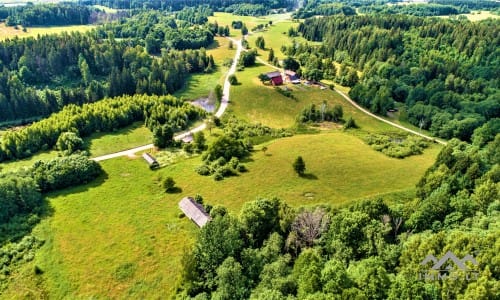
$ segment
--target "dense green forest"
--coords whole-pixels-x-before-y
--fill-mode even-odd
[[[108,36],[112,33],[116,38],[126,38],[145,47],[148,53],[153,54],[160,54],[162,49],[178,49],[176,50],[207,48],[213,41],[214,35],[218,33],[218,26],[215,24],[207,24],[207,17],[211,15],[212,11],[205,7],[199,7],[197,8],[188,8],[179,12],[174,16],[168,16],[156,11],[142,12],[130,18],[107,24],[97,29],[99,35]],[[174,18],[181,18],[179,21]]]
[[[417,198],[410,202],[387,204],[380,199],[365,200],[340,209],[327,206],[292,208],[278,199],[261,199],[245,203],[238,216],[230,215],[224,207],[206,205],[213,219],[200,231],[193,247],[184,253],[182,279],[177,290],[179,298],[189,296],[195,299],[445,299],[492,299],[497,295],[496,290],[500,275],[498,262],[495,258],[500,250],[497,240],[500,205],[500,177],[499,160],[500,134],[485,134],[485,130],[477,129],[470,144],[454,139],[440,152],[437,160],[417,185]],[[447,251],[451,251],[460,259],[469,255],[477,260],[478,266],[468,265],[468,274],[455,266],[446,270],[442,279],[424,277],[433,264],[420,265],[429,253],[441,258]]]
[[[0,19],[6,19],[6,26],[22,25],[23,27],[34,26],[70,25],[79,25],[88,24],[95,20],[97,14],[102,11],[95,8],[73,4],[66,3],[64,4],[45,4],[37,5],[29,4],[25,6],[5,7],[0,7]]]
[[[392,15],[377,16],[373,15],[344,17],[340,16],[309,19],[299,26],[298,31],[306,38],[313,41],[323,41],[322,46],[313,46],[305,44],[297,44],[281,48],[301,65],[301,73],[311,73],[316,81],[322,78],[332,79],[344,85],[353,86],[349,94],[354,100],[376,113],[385,114],[387,110],[399,107],[401,111],[400,118],[424,129],[428,129],[435,135],[446,139],[456,137],[466,141],[470,139],[474,129],[491,120],[500,117],[500,100],[499,79],[500,61],[498,53],[500,42],[498,32],[500,20],[487,20],[479,22],[471,22],[464,20],[449,20]],[[333,62],[337,62],[342,65],[338,71]],[[363,71],[359,80],[356,70]]]
[[[369,14],[405,14],[417,16],[443,16],[470,13],[469,9],[465,7],[460,7],[451,5],[431,4],[417,4],[415,5],[393,5],[389,6],[385,5],[373,6],[369,6],[361,7],[359,10],[360,13]]]
[[[315,0],[317,1],[307,1],[307,4],[294,12],[292,16],[297,19],[303,19],[315,16],[327,16],[340,14],[347,15],[355,15],[356,13],[355,9],[351,6],[345,5],[338,3],[333,3],[329,1]]]
[[[172,96],[158,96],[136,95],[134,96],[125,96],[107,99],[94,103],[90,103],[79,106],[70,104],[65,106],[60,112],[53,114],[47,118],[16,131],[9,131],[4,134],[0,142],[0,161],[18,158],[28,157],[41,150],[49,149],[56,145],[60,135],[66,132],[76,132],[81,138],[96,132],[109,132],[129,125],[136,121],[145,120],[148,127],[156,137],[162,135],[161,130],[170,130],[172,133],[186,128],[192,122],[205,115],[203,111],[187,103]]]
[[[189,73],[213,71],[215,64],[213,58],[207,55],[204,49],[179,51],[173,49],[165,51],[157,58],[147,54],[143,46],[153,48],[143,39],[120,40],[114,39],[112,33],[100,29],[87,33],[64,33],[60,35],[48,35],[37,38],[14,39],[0,42],[0,122],[47,115],[61,109],[68,104],[81,104],[99,100],[107,96],[111,97],[127,94],[152,94],[161,95],[170,94],[182,87]],[[211,42],[213,35],[204,29],[200,29],[201,34]],[[196,35],[197,30],[187,31],[187,35]],[[184,36],[184,40],[189,40],[191,36]],[[160,50],[155,48],[155,52]]]
[[[195,7],[201,5],[207,5],[211,8],[217,11],[224,11],[228,6],[244,4],[257,5],[263,5],[266,9],[287,8],[291,8],[295,5],[295,0],[230,0],[226,1],[214,0],[209,0],[205,1],[201,0],[84,0],[80,3],[87,5],[103,5],[109,7],[121,9],[153,9],[158,10],[179,11],[186,7]]]

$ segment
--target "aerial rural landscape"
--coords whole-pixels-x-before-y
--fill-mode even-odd
[[[290,299],[499,299],[500,287],[500,2],[492,0],[83,0],[0,0],[0,299]]]

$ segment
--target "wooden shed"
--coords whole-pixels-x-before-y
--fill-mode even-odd
[[[151,169],[155,169],[160,167],[158,166],[160,166],[158,162],[151,154],[147,153],[143,153],[142,156],[146,161],[148,164],[150,168]]]
[[[193,221],[197,225],[201,228],[202,227],[211,220],[210,216],[208,214],[205,210],[203,206],[195,201],[192,197],[184,197],[179,203],[179,207],[187,217]]]

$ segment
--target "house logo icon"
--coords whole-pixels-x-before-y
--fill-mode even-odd
[[[448,250],[445,255],[438,260],[435,256],[431,254],[427,255],[424,259],[420,264],[422,266],[426,266],[430,263],[433,264],[430,270],[423,272],[419,274],[419,279],[424,280],[442,280],[446,278],[451,278],[457,279],[460,274],[464,275],[466,280],[478,279],[478,272],[474,270],[469,268],[466,264],[468,262],[474,266],[478,266],[478,262],[476,260],[472,255],[468,254],[461,259],[460,259],[452,252]],[[455,268],[462,272],[454,272]]]

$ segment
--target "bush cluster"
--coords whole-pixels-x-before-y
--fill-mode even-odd
[[[247,171],[245,165],[241,164],[239,159],[236,157],[232,157],[228,162],[224,157],[220,157],[216,160],[211,162],[207,161],[202,165],[201,165],[196,168],[196,172],[202,176],[206,176],[213,175],[215,181],[219,181],[224,179],[225,177],[236,176],[240,173]]]
[[[43,246],[44,241],[30,235],[23,237],[23,239],[17,243],[9,243],[0,248],[0,288],[7,284],[7,276],[10,275],[12,266],[16,264],[32,261],[35,256],[35,252],[42,244]],[[39,267],[35,267],[36,274],[40,274],[44,272],[39,268]]]
[[[422,154],[423,150],[428,147],[428,143],[422,138],[414,136],[410,136],[398,134],[369,134],[365,139],[366,143],[371,146],[375,150],[381,152],[390,157],[397,158],[403,158],[414,155]]]

